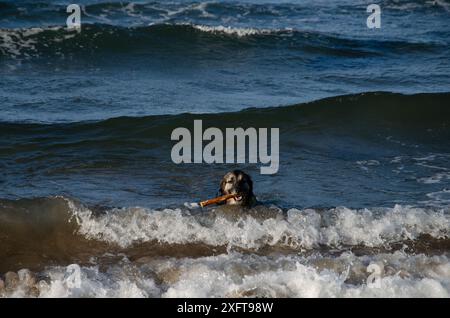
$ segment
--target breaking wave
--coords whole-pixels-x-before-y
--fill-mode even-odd
[[[123,253],[137,257],[150,254],[154,256],[188,256],[195,257],[215,254],[233,250],[264,254],[275,251],[286,253],[294,253],[321,250],[328,252],[339,247],[342,251],[356,249],[362,251],[407,249],[437,253],[449,248],[450,215],[446,209],[429,209],[401,206],[356,210],[343,207],[328,209],[281,209],[274,206],[269,207],[261,205],[249,211],[243,211],[229,206],[203,211],[197,207],[184,207],[158,210],[142,208],[89,208],[75,201],[62,197],[13,200],[2,200],[0,205],[1,237],[0,249],[11,255],[5,258],[0,269],[16,264],[29,263],[30,267],[39,267],[43,255],[61,263],[87,259],[91,256],[109,252]]]
[[[449,297],[450,283],[450,263],[447,256],[408,255],[401,251],[390,254],[383,254],[359,256],[349,252],[336,258],[306,257],[295,255],[272,257],[232,253],[224,255],[181,259],[169,258],[159,259],[143,258],[133,263],[124,258],[119,262],[102,269],[97,265],[83,266],[72,264],[65,266],[53,266],[37,273],[26,270],[7,273],[0,282],[0,296],[13,297]],[[368,266],[376,266],[381,269],[376,282],[369,281]]]
[[[0,201],[0,249],[5,256],[0,263],[0,296],[7,297],[448,297],[450,288],[449,236],[450,222],[449,211],[398,206],[392,208],[355,210],[343,207],[328,209],[282,209],[275,207],[260,206],[248,211],[227,207],[202,211],[194,204],[172,209],[154,210],[142,208],[89,208],[76,201],[62,197]],[[379,276],[375,286],[369,279],[368,265],[379,267]]]
[[[61,26],[35,27],[26,28],[0,29],[0,57],[28,59],[46,57],[66,58],[74,55],[89,57],[94,55],[109,54],[146,53],[155,56],[183,54],[187,56],[195,53],[196,57],[211,58],[217,58],[223,55],[232,56],[234,50],[250,50],[256,48],[261,48],[291,51],[295,54],[314,54],[347,57],[363,57],[390,54],[400,54],[408,52],[433,50],[444,46],[438,43],[428,42],[410,42],[399,40],[375,40],[354,39],[342,37],[335,34],[297,30],[289,28],[279,29],[266,29],[225,26],[221,25],[215,26],[187,23],[180,23],[174,24],[165,23],[146,26],[125,27],[106,24],[84,24],[81,32],[71,31]]]

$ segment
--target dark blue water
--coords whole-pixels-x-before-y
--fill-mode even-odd
[[[205,2],[181,1],[82,1],[82,32],[78,34],[64,29],[67,16],[65,1],[1,1],[0,6],[0,49],[1,93],[0,119],[6,121],[60,122],[103,119],[121,116],[138,116],[187,112],[229,112],[245,108],[285,105],[338,95],[379,90],[408,93],[449,91],[449,75],[449,3],[442,1],[381,1],[382,20],[380,29],[369,29],[366,25],[368,1],[285,1],[272,3],[263,1],[227,1]]]
[[[214,193],[221,175],[234,165],[174,165],[170,159],[170,132],[181,124],[191,128],[194,116],[187,120],[180,113],[217,113],[210,124],[220,125],[230,117],[229,126],[281,127],[280,172],[273,176],[259,176],[258,164],[247,166],[256,180],[257,193],[263,198],[285,206],[390,206],[397,203],[412,204],[434,201],[445,202],[449,185],[448,112],[442,113],[449,100],[447,95],[426,95],[420,99],[386,95],[341,99],[334,96],[374,91],[384,91],[408,94],[447,92],[450,87],[450,4],[443,1],[381,1],[381,29],[369,29],[366,25],[368,1],[286,1],[274,3],[258,1],[217,1],[213,2],[167,1],[81,1],[81,32],[66,29],[66,3],[59,1],[1,1],[0,6],[0,106],[2,187],[0,197],[30,197],[63,194],[93,203],[124,205],[164,206],[198,199],[198,193]],[[250,107],[261,109],[317,100],[325,97],[334,97],[325,102],[327,111],[318,111],[309,122],[300,110],[290,117],[275,109],[268,113],[256,111],[244,121],[237,111]],[[408,129],[400,127],[412,116],[407,105],[417,101],[416,110],[425,121],[416,118]],[[383,113],[394,112],[396,108],[400,115],[385,122]],[[354,99],[360,109],[357,116],[346,108],[354,106]],[[119,119],[109,122],[101,121],[130,115],[137,119]],[[392,131],[388,124],[401,125]],[[266,115],[270,120],[254,119]],[[168,115],[175,117],[144,117]]]

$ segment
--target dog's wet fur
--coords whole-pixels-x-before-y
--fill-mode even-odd
[[[256,198],[253,192],[253,182],[250,176],[244,172],[240,170],[233,170],[235,171],[228,172],[222,179],[220,183],[219,195],[236,194],[239,195],[235,198],[228,199],[224,204],[231,205],[236,205],[244,207],[250,207],[256,204]]]

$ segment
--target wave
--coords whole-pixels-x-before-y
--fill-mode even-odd
[[[29,59],[34,58],[79,56],[91,56],[97,54],[109,54],[142,53],[158,55],[167,54],[177,55],[181,54],[217,58],[222,55],[230,57],[235,49],[248,50],[256,48],[281,49],[296,55],[305,55],[309,54],[355,58],[391,54],[401,54],[409,52],[423,52],[446,48],[445,44],[434,42],[411,42],[404,40],[370,40],[346,38],[335,34],[289,29],[263,29],[244,27],[234,27],[218,25],[213,26],[188,23],[167,23],[144,26],[123,27],[106,24],[89,24],[85,23],[81,32],[67,30],[65,27],[59,26],[32,28],[0,29],[0,57]]]
[[[345,253],[337,258],[292,255],[272,257],[234,253],[197,258],[178,259],[174,258],[143,258],[132,263],[124,257],[118,263],[112,262],[100,265],[80,265],[75,263],[67,266],[50,266],[40,272],[33,272],[25,269],[5,274],[4,282],[0,278],[0,297],[161,297],[165,298],[182,297],[353,297],[449,297],[450,285],[449,281],[450,265],[448,256],[410,255],[400,251],[394,253],[358,256],[352,253]],[[380,272],[374,281],[370,281],[368,268],[377,268]]]
[[[0,267],[0,297],[448,297],[450,289],[449,235],[450,223],[449,211],[401,206],[392,208],[355,210],[342,207],[330,209],[291,209],[284,211],[274,207],[264,207],[254,211],[226,210],[209,210],[199,214],[192,206],[159,210],[140,208],[121,208],[87,207],[73,200],[61,197],[0,201],[0,249],[2,256]],[[379,269],[377,281],[369,283],[370,267]]]
[[[398,10],[404,12],[416,12],[421,10],[430,12],[428,11],[442,10],[445,12],[450,12],[450,3],[445,0],[439,0],[430,2],[426,2],[413,0],[400,1],[392,0],[384,1],[384,7],[391,10]]]
[[[105,120],[67,123],[44,123],[0,122],[0,133],[12,139],[0,141],[4,151],[11,148],[10,142],[21,143],[28,139],[33,139],[37,136],[47,137],[40,141],[40,147],[51,147],[52,152],[60,148],[67,148],[72,146],[81,147],[95,142],[107,148],[123,145],[132,145],[137,148],[149,149],[149,143],[158,142],[162,148],[169,145],[168,138],[175,127],[192,127],[194,119],[202,119],[205,125],[221,128],[236,127],[236,123],[245,123],[245,127],[279,127],[283,137],[280,141],[297,138],[299,131],[306,135],[320,131],[329,131],[351,135],[357,138],[368,138],[386,133],[385,143],[392,144],[396,142],[394,135],[404,135],[414,137],[418,143],[422,140],[438,142],[449,140],[450,110],[447,106],[450,102],[450,93],[430,93],[407,95],[385,92],[370,92],[365,93],[331,97],[312,102],[288,106],[260,108],[250,108],[235,112],[226,112],[210,114],[194,114],[188,113],[173,115],[158,115],[139,117],[118,117]],[[24,145],[17,147],[26,150]]]
[[[339,96],[302,104],[264,109],[252,108],[237,112],[202,114],[186,114],[138,117],[121,117],[98,121],[63,123],[0,122],[0,159],[2,192],[0,197],[7,198],[59,195],[74,196],[91,205],[103,202],[116,206],[131,206],[135,204],[147,207],[158,208],[172,204],[180,204],[180,200],[198,200],[200,193],[216,193],[216,183],[226,170],[237,168],[232,164],[175,165],[171,159],[171,149],[176,142],[170,140],[171,132],[179,126],[193,131],[194,120],[202,119],[203,128],[216,127],[225,133],[229,127],[280,128],[280,171],[276,178],[266,178],[259,175],[259,164],[238,165],[253,176],[261,200],[266,200],[281,207],[326,207],[345,206],[352,208],[392,207],[396,204],[429,207],[448,207],[448,174],[450,146],[450,124],[449,93],[405,95],[392,93],[374,92],[353,95]]]
[[[168,208],[164,209],[130,208],[89,208],[75,201],[62,197],[43,198],[0,201],[0,250],[5,256],[0,263],[0,272],[23,266],[38,270],[43,264],[69,264],[73,262],[88,262],[93,256],[106,254],[125,255],[133,260],[145,257],[202,257],[234,251],[267,255],[275,252],[285,254],[309,253],[317,251],[327,254],[355,251],[362,255],[376,252],[400,250],[417,253],[440,254],[449,248],[450,215],[448,209],[428,209],[397,205],[393,208],[377,208],[357,210],[343,207],[328,209],[292,209],[284,210],[276,207],[260,206],[250,211],[244,211],[228,206],[203,212],[195,208]]]
[[[161,211],[149,211],[145,209],[112,209],[105,216],[94,218],[91,210],[84,208],[77,208],[69,202],[71,209],[80,224],[79,232],[88,238],[112,242],[124,247],[132,246],[136,242],[156,241],[163,244],[176,244],[199,243],[211,246],[224,246],[258,250],[267,246],[287,247],[296,250],[316,248],[320,246],[329,246],[333,247],[363,245],[369,247],[389,246],[389,244],[418,239],[425,234],[436,239],[449,239],[450,217],[442,210],[425,210],[420,208],[396,206],[391,209],[354,210],[343,207],[327,210],[307,209],[303,210],[291,209],[283,213],[279,210],[259,208],[246,214],[226,208],[213,214],[211,218],[205,218],[188,213],[184,215],[181,209],[168,209]]]
[[[424,207],[435,206],[448,206],[448,172],[450,125],[449,93],[405,95],[379,92],[334,97],[304,104],[263,109],[252,108],[237,112],[205,114],[187,114],[135,117],[121,117],[92,122],[46,123],[0,122],[0,166],[4,172],[0,178],[3,190],[1,198],[44,196],[59,194],[72,195],[92,204],[107,200],[115,206],[139,204],[148,207],[158,207],[180,203],[180,197],[197,198],[204,191],[216,193],[216,183],[226,170],[236,168],[230,164],[176,165],[171,160],[171,149],[176,142],[169,140],[173,130],[179,126],[193,131],[194,120],[202,119],[203,129],[217,126],[224,134],[227,128],[279,128],[280,144],[280,174],[274,180],[259,177],[259,164],[249,164],[238,167],[251,173],[259,187],[256,192],[280,206],[345,206],[352,208],[416,204]],[[322,175],[328,168],[337,166],[346,171],[345,177],[330,170],[330,176]],[[411,192],[399,192],[399,181],[408,186]],[[311,175],[303,175],[297,171],[309,171]],[[429,160],[415,160],[429,155]]]
[[[136,19],[140,22],[157,20],[164,21],[176,19],[216,19],[220,17],[243,17],[256,19],[260,18],[298,17],[303,11],[309,12],[342,8],[349,11],[358,10],[368,5],[364,2],[358,4],[353,1],[342,1],[336,4],[324,4],[311,2],[301,3],[264,3],[238,2],[192,1],[186,2],[142,1],[137,2],[131,1],[100,1],[80,1],[85,20],[94,21],[98,20],[121,21],[131,18]],[[38,17],[42,20],[65,17],[67,4],[49,1],[0,1],[0,18],[19,19],[23,21],[33,21]],[[448,13],[450,4],[445,0],[430,1],[404,0],[385,0],[378,3],[382,7],[391,10],[422,12],[426,13],[443,11]]]

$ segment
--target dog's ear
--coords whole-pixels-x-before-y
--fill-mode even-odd
[[[224,180],[222,179],[220,183],[220,187],[217,192],[217,196],[221,196],[224,195],[224,190],[223,192],[224,184]],[[222,202],[217,205],[222,205],[226,203]]]
[[[253,194],[253,182],[251,178],[248,174],[244,174],[246,175],[246,180],[249,186],[251,194],[252,192]]]
[[[225,181],[223,178],[220,183],[220,188],[219,186],[218,194],[219,196],[224,195],[224,191],[223,190],[225,185]]]

